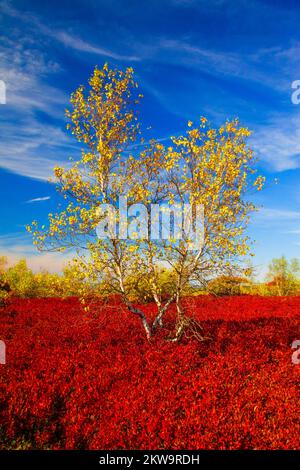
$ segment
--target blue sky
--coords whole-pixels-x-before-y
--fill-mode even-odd
[[[120,67],[133,66],[144,97],[140,112],[143,127],[152,126],[148,137],[164,138],[184,132],[187,120],[195,120],[204,114],[216,126],[227,118],[237,117],[253,131],[251,143],[260,159],[260,169],[269,179],[266,188],[255,200],[264,207],[253,220],[249,231],[255,240],[257,274],[262,277],[271,258],[284,254],[288,257],[300,257],[300,106],[291,103],[291,83],[300,78],[300,5],[298,1],[242,0],[116,0],[4,1],[0,1],[0,80],[4,81],[7,89],[6,104],[0,106],[0,190],[1,210],[0,253],[7,254],[13,261],[25,255],[34,269],[41,267],[58,271],[65,260],[62,255],[36,253],[23,227],[33,219],[46,220],[47,213],[55,210],[59,200],[52,185],[47,180],[54,166],[67,161],[68,157],[78,155],[78,145],[65,129],[64,111],[67,106],[70,93],[80,84],[86,82],[94,67],[108,61],[110,65]]]

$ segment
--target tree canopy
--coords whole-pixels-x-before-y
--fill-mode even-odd
[[[28,229],[33,233],[34,242],[40,250],[56,250],[76,249],[77,255],[75,261],[78,273],[92,282],[100,282],[111,292],[119,294],[130,312],[139,317],[149,339],[163,324],[163,318],[171,303],[176,303],[176,311],[174,340],[178,340],[186,330],[191,329],[203,340],[201,327],[187,317],[181,303],[186,287],[192,283],[203,284],[208,277],[223,274],[230,266],[239,265],[241,259],[249,253],[250,241],[245,232],[251,212],[255,210],[255,205],[247,198],[251,191],[262,189],[264,178],[256,174],[256,157],[246,141],[250,134],[248,129],[240,125],[238,119],[227,121],[218,128],[213,128],[204,116],[196,123],[188,122],[186,131],[182,136],[170,137],[170,143],[166,146],[156,140],[146,141],[143,137],[137,111],[141,97],[131,67],[124,71],[111,69],[106,63],[102,69],[96,67],[86,87],[82,85],[71,95],[70,106],[66,113],[68,120],[67,127],[82,146],[80,159],[67,168],[54,167],[54,179],[58,190],[67,201],[67,205],[55,214],[49,214],[49,226],[41,229],[35,220]],[[157,308],[156,318],[151,323],[142,310],[131,302],[131,291],[134,278],[145,279]],[[158,205],[162,218],[169,209],[169,218],[166,223],[171,235],[167,237],[150,237],[153,205]],[[175,235],[174,207],[189,211],[189,229],[184,226],[180,237]],[[169,297],[162,299],[159,278],[162,266],[171,270]],[[124,225],[120,218],[120,197],[126,197],[127,208],[135,208]],[[99,237],[96,232],[100,225],[105,225],[107,237]],[[136,214],[144,210],[146,224],[142,225]],[[117,236],[110,236],[110,227],[117,227]],[[105,205],[106,211],[98,210]]]

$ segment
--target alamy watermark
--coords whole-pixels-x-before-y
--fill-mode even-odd
[[[4,81],[2,80],[0,80],[0,104],[6,104],[6,85]]]
[[[6,364],[6,346],[4,341],[0,340],[0,364]]]
[[[159,204],[150,204],[150,208],[141,203],[133,204],[128,206],[126,196],[119,196],[118,209],[111,204],[101,204],[98,209],[98,215],[100,220],[96,228],[96,232],[99,239],[118,239],[167,241],[176,243],[179,240],[184,240],[187,244],[189,250],[201,250],[204,243],[204,209],[202,205],[180,204],[170,204],[166,202]]]
[[[300,364],[300,340],[294,340],[291,346],[293,350],[294,348],[295,350],[292,355],[292,363],[298,365]]]
[[[300,80],[294,80],[291,85],[291,88],[294,90],[291,95],[291,102],[296,105],[300,104]]]

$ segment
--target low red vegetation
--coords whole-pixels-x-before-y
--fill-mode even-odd
[[[291,363],[291,341],[300,338],[300,298],[274,298],[240,297],[217,299],[205,297],[187,299],[186,304],[213,339],[206,343],[184,340],[179,344],[165,342],[161,336],[151,343],[146,342],[138,320],[124,311],[117,302],[99,310],[99,318],[92,319],[83,314],[76,299],[48,299],[16,300],[1,311],[0,338],[7,343],[7,364],[0,367],[0,448],[97,449],[299,449],[300,422],[299,417],[299,382],[300,366]],[[148,304],[147,309],[150,313],[154,306]]]

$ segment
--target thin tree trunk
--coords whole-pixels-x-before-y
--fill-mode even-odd
[[[146,318],[145,314],[139,309],[138,309],[131,304],[131,302],[126,299],[124,299],[127,307],[130,312],[133,313],[139,317],[143,326],[148,340],[150,340],[150,339],[152,335],[152,331]]]
[[[157,306],[159,312],[154,321],[152,327],[152,329],[155,329],[158,324],[161,328],[163,325],[162,316],[159,315],[162,308],[162,305],[160,299],[155,290],[154,288],[152,291],[153,298]]]
[[[160,305],[158,307],[158,313],[154,320],[153,324],[152,325],[152,331],[154,332],[158,326],[162,327],[163,323],[163,317],[167,310],[170,304],[174,301],[175,297],[175,294],[169,298],[169,299],[162,308],[162,306],[161,302]]]
[[[185,325],[184,318],[185,318],[183,308],[181,302],[180,295],[180,291],[178,291],[176,295],[176,306],[177,312],[176,331],[174,341],[179,341],[181,338],[184,332]]]
[[[123,299],[129,311],[139,317],[143,326],[148,340],[150,339],[152,335],[152,331],[146,318],[145,314],[139,309],[133,306],[131,302],[129,301],[127,297],[123,280],[122,270],[120,266],[117,266],[117,270],[119,279],[119,283],[122,296]]]

